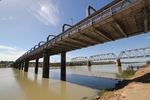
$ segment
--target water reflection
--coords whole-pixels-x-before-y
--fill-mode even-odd
[[[59,92],[53,92],[53,89],[49,88],[51,87],[51,85],[55,86],[53,84],[54,84],[57,83],[62,84],[59,82],[52,82],[54,83],[52,84],[51,83],[50,84],[48,79],[40,78],[38,75],[30,73],[25,72],[23,73],[21,74],[23,75],[18,75],[16,78],[16,80],[19,84],[22,90],[26,96],[26,99],[29,100],[48,100],[46,99],[51,98],[53,100],[66,100],[66,95],[64,95]],[[60,91],[60,89],[61,89],[63,88],[58,88],[57,86],[57,90]],[[66,89],[65,87],[62,91],[64,91],[64,93]],[[38,81],[39,79],[40,81],[40,82]]]
[[[34,74],[34,68],[30,68],[28,73],[21,71],[15,69],[7,68],[0,69],[0,100],[82,100],[83,97],[87,97],[89,98],[85,100],[92,100],[92,97],[97,94],[96,93],[97,90],[94,89],[104,89],[114,87],[114,85],[117,81],[117,80],[101,78],[97,77],[98,76],[103,77],[116,75],[113,73],[121,73],[121,71],[127,68],[127,66],[117,67],[114,65],[102,65],[100,66],[96,65],[91,67],[83,66],[73,67],[71,68],[67,68],[67,82],[64,82],[60,81],[60,69],[50,69],[50,79],[43,79],[42,76],[42,69],[39,69],[39,74]]]
[[[88,67],[88,71],[91,72],[91,66],[86,66]]]
[[[30,72],[25,72],[13,69],[5,69],[4,71],[0,71],[1,80],[0,81],[0,100],[82,100],[83,97],[88,97],[88,99],[86,100],[91,100],[96,93],[96,90],[81,86],[65,82],[63,82],[59,80],[49,79],[45,79],[40,75],[35,74]],[[8,73],[11,72],[11,75]]]
[[[121,66],[117,66],[118,70],[118,74],[121,74],[122,72],[122,67]]]

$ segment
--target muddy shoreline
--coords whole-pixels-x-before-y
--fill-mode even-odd
[[[128,79],[124,80],[116,85],[116,87],[112,89],[112,90],[105,93],[104,95],[97,99],[92,99],[95,100],[146,100],[150,99],[149,90],[150,92],[150,66],[148,66],[144,68],[139,68],[133,76]]]

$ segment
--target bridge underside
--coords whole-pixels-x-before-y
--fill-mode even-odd
[[[62,52],[65,52],[78,49],[85,47],[91,46],[117,40],[120,39],[125,38],[136,35],[148,32],[150,29],[150,0],[141,1],[143,2],[138,3],[126,8],[122,9],[117,12],[112,12],[114,13],[110,16],[106,17],[100,21],[97,22],[92,19],[93,20],[91,24],[90,18],[95,15],[100,12],[99,11],[88,17],[90,22],[86,21],[87,26],[88,25],[90,26],[88,27],[82,27],[78,28],[77,25],[72,27],[77,27],[77,31],[69,36],[66,33],[67,37],[66,35],[67,38],[64,38],[59,40],[53,44],[51,42],[47,42],[43,47],[39,48],[38,48],[26,56],[30,59],[30,60],[43,57],[43,50],[41,49],[48,49],[49,51],[49,55],[53,55],[58,54]],[[95,20],[97,20],[96,18],[99,16],[97,16],[96,15]],[[83,20],[83,21],[88,19],[87,18]],[[80,24],[82,21],[78,23]],[[60,35],[56,36],[59,37],[59,36]]]

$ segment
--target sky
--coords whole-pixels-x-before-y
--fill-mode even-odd
[[[57,35],[61,33],[61,28],[63,24],[75,24],[80,21],[86,17],[86,9],[89,5],[93,7],[97,10],[103,7],[107,4],[114,0],[1,0],[0,3],[0,62],[1,60],[6,61],[4,60],[10,61],[14,61],[26,52],[36,45],[41,41],[46,41],[46,37],[49,35]],[[148,47],[150,46],[150,33],[146,33],[148,34],[144,34],[132,37],[119,40],[102,44],[68,52],[67,53],[67,61],[68,61],[72,58],[78,56],[85,56],[90,57],[88,56],[107,53],[114,53],[118,56],[121,51],[139,48]],[[52,62],[56,61],[60,61],[60,55],[57,55],[50,58]]]

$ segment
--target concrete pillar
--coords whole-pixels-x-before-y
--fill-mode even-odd
[[[61,79],[62,81],[66,81],[66,52],[62,52],[64,53],[61,53]]]
[[[16,70],[18,67],[18,63],[16,61],[15,66]]]
[[[87,66],[91,66],[91,61],[88,60],[87,62]]]
[[[119,66],[121,66],[121,62],[120,59],[117,59],[116,61],[116,65]]]
[[[73,63],[71,61],[69,65],[72,66],[73,66]]]
[[[21,62],[19,62],[19,64],[18,69],[21,70]]]
[[[17,63],[17,70],[19,67],[19,63]]]
[[[24,71],[27,72],[28,72],[29,62],[29,60],[27,58],[25,61],[25,66]]]
[[[21,68],[23,71],[24,63],[24,62],[22,62]]]
[[[48,50],[44,50],[43,57],[43,72],[42,77],[45,78],[49,78],[49,59],[50,59],[49,55]]]
[[[38,67],[39,59],[36,59],[35,66],[35,74],[38,74]]]

